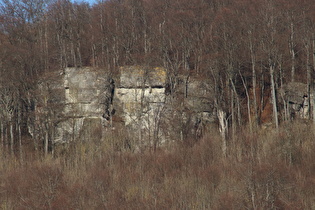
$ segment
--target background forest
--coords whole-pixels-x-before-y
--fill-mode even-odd
[[[315,4],[313,0],[119,0],[100,1],[92,6],[86,3],[73,3],[68,0],[0,0],[0,110],[1,149],[0,178],[0,205],[2,209],[215,209],[315,209],[315,185],[313,153],[314,125],[310,121],[294,122],[285,114],[277,94],[285,84],[293,81],[307,84],[309,96],[314,90],[315,44]],[[42,156],[41,138],[32,139],[27,132],[27,126],[34,114],[34,101],[39,101],[38,81],[48,77],[53,72],[61,72],[67,67],[91,66],[113,75],[117,74],[119,66],[135,65],[166,68],[170,87],[175,89],[177,78],[183,75],[198,78],[207,78],[216,87],[214,104],[231,116],[227,120],[230,131],[227,137],[228,145],[226,154],[222,154],[221,137],[217,132],[205,133],[199,140],[191,139],[176,142],[166,148],[138,153],[114,150],[112,145],[105,142],[79,142],[67,145],[59,154]],[[272,121],[272,128],[262,129],[261,125]],[[110,141],[119,141],[119,136],[109,135]]]

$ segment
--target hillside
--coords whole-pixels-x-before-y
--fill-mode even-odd
[[[315,115],[315,0],[185,0],[102,0],[92,5],[83,2],[75,3],[69,0],[1,0],[0,8],[0,208],[13,209],[214,209],[314,209],[313,147]]]

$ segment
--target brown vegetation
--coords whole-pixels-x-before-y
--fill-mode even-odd
[[[315,48],[315,29],[314,0],[233,0],[177,0],[116,0],[100,1],[93,6],[83,3],[72,3],[68,0],[7,0],[0,3],[0,209],[255,209],[314,209],[315,187],[314,140],[314,126],[304,122],[291,122],[281,115],[283,109],[276,94],[286,83],[293,81],[306,83],[309,97],[314,90]],[[70,141],[52,151],[54,122],[59,119],[55,101],[38,93],[40,81],[46,81],[44,75],[62,75],[65,67],[93,66],[101,71],[115,75],[120,66],[133,65],[154,67],[160,66],[167,70],[169,94],[177,93],[181,76],[206,79],[214,87],[204,91],[211,91],[216,112],[221,111],[224,124],[224,145],[223,149],[221,136],[214,132],[206,132],[200,140],[189,134],[177,141],[161,147],[144,149],[135,153],[135,145],[125,138],[123,128],[119,127],[115,131],[108,129],[108,137],[102,141],[95,139],[84,142]],[[176,132],[191,129],[179,119],[172,119],[175,123],[163,124]],[[260,130],[259,125],[272,120],[279,129],[275,131],[267,127]],[[33,127],[33,138],[28,134]],[[179,112],[184,109],[178,104]]]
[[[313,209],[315,205],[314,200],[315,193],[314,170],[314,154],[315,144],[313,140],[315,135],[310,126],[304,123],[298,123],[281,128],[279,133],[269,130],[263,130],[251,136],[246,132],[239,132],[236,139],[229,142],[227,157],[223,157],[220,147],[220,137],[213,133],[205,135],[201,140],[192,145],[181,144],[177,143],[166,148],[161,148],[154,153],[147,151],[141,153],[123,152],[114,152],[109,143],[111,139],[107,142],[74,144],[64,153],[55,154],[55,157],[35,158],[21,162],[10,157],[1,156],[0,193],[0,205],[2,209],[173,209]]]
[[[53,98],[44,101],[38,90],[38,83],[45,80],[45,75],[52,75],[51,71],[60,76],[66,67],[92,66],[111,75],[116,75],[120,66],[143,66],[153,68],[159,66],[166,70],[169,94],[175,94],[179,92],[181,78],[185,77],[185,87],[189,86],[190,78],[200,78],[211,85],[200,90],[212,93],[210,100],[216,111],[222,110],[226,114],[224,119],[233,134],[246,123],[252,132],[261,123],[273,121],[276,127],[290,118],[286,116],[281,116],[286,108],[277,94],[284,85],[294,81],[307,84],[307,95],[311,95],[314,90],[313,78],[315,66],[315,20],[313,0],[256,0],[253,4],[253,0],[180,0],[176,1],[166,0],[102,0],[93,5],[85,3],[73,3],[69,0],[31,0],[25,1],[7,0],[0,3],[0,131],[2,144],[12,153],[26,143],[21,141],[21,136],[27,132],[27,126],[32,127],[37,136],[34,140],[34,148],[42,148],[48,152],[53,145],[53,123],[58,117],[54,115],[56,105]],[[36,119],[40,111],[44,111],[44,118]],[[37,110],[35,105],[46,107]]]

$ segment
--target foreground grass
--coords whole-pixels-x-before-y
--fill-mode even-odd
[[[91,143],[87,144],[81,143],[71,146],[67,151],[54,157],[34,158],[28,160],[18,161],[11,157],[1,156],[0,191],[0,209],[171,209],[315,209],[315,145],[313,128],[305,124],[285,125],[278,133],[271,130],[258,131],[251,135],[246,132],[241,132],[229,142],[227,158],[222,156],[220,139],[217,135],[209,134],[194,144],[177,143],[172,146],[153,152],[148,151],[133,153],[128,151],[120,152],[113,152],[106,142]]]

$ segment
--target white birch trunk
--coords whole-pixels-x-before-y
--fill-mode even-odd
[[[226,113],[224,111],[220,110],[218,110],[217,113],[218,118],[219,122],[219,131],[221,135],[222,139],[222,152],[224,157],[226,157],[227,151],[227,141],[226,137],[227,131],[227,126]]]
[[[48,129],[46,129],[45,136],[45,146],[44,144],[45,155],[49,154],[48,153],[49,138]]]

